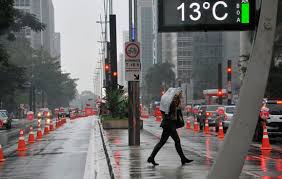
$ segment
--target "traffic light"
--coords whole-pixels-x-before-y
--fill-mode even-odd
[[[117,77],[118,73],[117,75],[117,72],[113,72],[113,76],[116,77]]]
[[[228,105],[231,105],[232,103],[232,62],[233,61],[229,60],[227,62],[227,94],[228,102],[227,100]]]
[[[110,68],[109,64],[105,64],[105,71],[108,72]]]
[[[228,73],[231,73],[232,72],[232,68],[230,67],[228,67],[227,70]]]
[[[222,89],[218,89],[218,94],[217,92],[218,97],[222,97],[223,95]]]

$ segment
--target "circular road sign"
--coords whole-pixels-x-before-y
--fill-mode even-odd
[[[139,44],[133,42],[129,42],[131,43],[126,44],[125,50],[126,56],[128,59],[139,59],[140,57],[139,58],[140,54],[140,49]]]

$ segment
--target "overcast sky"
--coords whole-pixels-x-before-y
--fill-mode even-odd
[[[95,22],[99,20],[100,16],[103,12],[103,0],[81,0],[77,1],[65,0],[53,0],[55,11],[55,30],[61,33],[61,50],[62,70],[71,73],[73,78],[79,78],[78,87],[79,92],[86,90],[94,91],[93,82],[93,74],[96,67],[96,62],[99,57],[99,48],[101,45],[96,41],[99,41],[101,37],[101,26]],[[117,25],[118,55],[122,50],[122,31],[129,29],[128,28],[128,0],[114,0],[114,12],[117,16]]]

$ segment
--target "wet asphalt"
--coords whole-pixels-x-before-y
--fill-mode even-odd
[[[105,133],[109,141],[109,146],[112,151],[112,157],[116,178],[120,179],[135,178],[148,178],[152,179],[159,178],[179,179],[186,178],[206,178],[209,171],[222,144],[222,140],[217,139],[215,132],[208,136],[202,133],[195,133],[194,131],[183,128],[177,131],[181,138],[182,147],[186,156],[194,161],[193,163],[183,166],[181,166],[180,160],[175,149],[173,140],[170,138],[155,158],[156,162],[160,162],[160,166],[154,167],[147,163],[146,161],[154,146],[159,140],[162,130],[159,126],[160,123],[155,121],[153,117],[144,121],[144,128],[141,132],[141,143],[140,147],[128,147],[128,135],[127,130],[106,130]],[[266,152],[262,153],[259,149],[258,143],[251,146],[240,178],[245,179],[261,178],[266,179],[282,178],[282,153],[280,144],[271,146],[274,148],[271,152]]]
[[[66,124],[47,135],[43,137],[43,140],[27,146],[28,150],[24,152],[16,152],[17,144],[16,144],[4,149],[11,151],[5,157],[7,161],[0,163],[0,178],[3,179],[51,179],[78,179],[83,178],[84,175],[85,163],[87,156],[89,140],[91,129],[91,118],[83,118],[73,121],[68,120]],[[27,142],[27,137],[24,138]]]

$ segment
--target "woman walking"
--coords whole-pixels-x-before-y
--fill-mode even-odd
[[[180,157],[182,165],[185,165],[185,163],[189,163],[193,161],[186,158],[181,147],[180,139],[176,130],[176,129],[184,126],[184,123],[182,113],[180,108],[181,98],[182,92],[180,88],[169,88],[167,92],[162,96],[161,100],[160,109],[162,113],[163,119],[160,126],[164,129],[163,130],[162,135],[160,140],[156,145],[147,161],[149,162],[147,163],[151,163],[154,165],[160,165],[153,160],[159,151],[161,149],[168,139],[170,136],[174,140],[176,149],[178,154]]]

